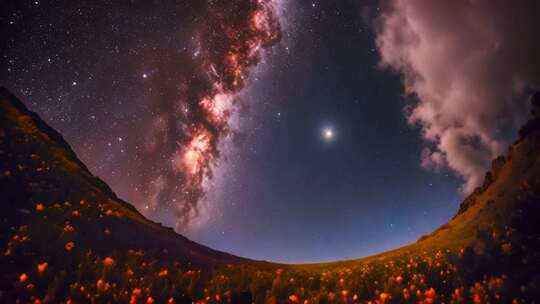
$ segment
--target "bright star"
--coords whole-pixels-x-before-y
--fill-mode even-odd
[[[334,137],[334,131],[330,128],[325,128],[323,131],[323,138],[328,141],[332,140]]]

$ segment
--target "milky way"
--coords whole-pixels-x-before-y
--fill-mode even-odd
[[[36,3],[6,8],[2,17],[2,37],[8,37],[2,79],[20,94],[54,126],[58,127],[79,150],[81,156],[99,176],[104,176],[122,196],[134,202],[143,213],[184,230],[198,214],[198,207],[220,158],[219,143],[225,138],[238,137],[241,130],[235,130],[231,125],[234,114],[255,101],[249,100],[237,101],[237,94],[246,84],[250,68],[259,64],[263,50],[279,42],[282,31],[271,0],[223,1],[192,1],[160,6],[146,3],[75,3],[68,1],[53,3]],[[55,11],[63,12],[58,19]]]
[[[200,24],[196,25],[197,30],[192,39],[197,48],[191,58],[181,57],[175,60],[179,67],[172,72],[180,74],[173,77],[179,83],[171,89],[171,95],[164,98],[160,111],[141,135],[147,137],[140,170],[146,174],[141,182],[150,181],[143,189],[141,200],[147,200],[150,208],[155,209],[162,205],[172,202],[176,207],[179,227],[187,226],[190,218],[197,216],[197,205],[205,193],[203,182],[212,176],[212,166],[216,164],[219,157],[218,143],[222,137],[230,134],[229,122],[235,107],[235,93],[244,86],[249,67],[258,63],[261,49],[277,42],[280,37],[280,29],[269,2],[261,1],[236,3],[228,1],[206,6]],[[157,167],[148,164],[159,163],[163,160],[171,164]]]

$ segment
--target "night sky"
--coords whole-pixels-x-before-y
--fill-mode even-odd
[[[454,215],[464,194],[479,183],[477,176],[483,176],[487,160],[477,159],[478,171],[466,171],[446,140],[446,135],[464,134],[486,145],[488,158],[503,151],[523,117],[525,106],[517,106],[515,119],[500,119],[501,126],[449,133],[450,128],[437,128],[422,115],[411,114],[411,93],[417,93],[420,105],[433,101],[420,87],[412,87],[406,79],[411,71],[424,75],[413,60],[406,72],[390,51],[387,30],[392,29],[389,16],[399,17],[400,7],[372,1],[289,1],[212,0],[200,1],[5,1],[0,5],[1,47],[0,84],[11,90],[48,123],[60,131],[91,171],[106,181],[120,197],[134,204],[143,214],[203,244],[241,256],[283,262],[306,262],[356,258],[409,243],[444,223]],[[521,101],[527,85],[511,97]],[[531,73],[521,71],[525,82],[533,83]],[[494,109],[494,116],[504,107]],[[429,134],[442,130],[432,138]]]

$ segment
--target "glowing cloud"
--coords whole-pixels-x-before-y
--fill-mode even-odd
[[[464,178],[463,192],[468,193],[481,183],[490,160],[502,153],[506,145],[501,135],[505,128],[515,129],[523,122],[526,105],[523,96],[527,89],[540,86],[540,41],[534,29],[540,28],[540,3],[536,1],[522,1],[518,3],[507,1],[473,1],[469,0],[451,1],[436,1],[397,0],[389,1],[376,21],[376,41],[381,57],[381,65],[402,74],[406,93],[412,95],[416,101],[407,109],[406,114],[410,124],[421,126],[423,136],[428,144],[422,155],[422,165],[427,168],[438,169],[448,167]]]

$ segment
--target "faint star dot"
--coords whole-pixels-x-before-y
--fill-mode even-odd
[[[142,76],[145,80],[148,76],[146,73],[143,73]]]

